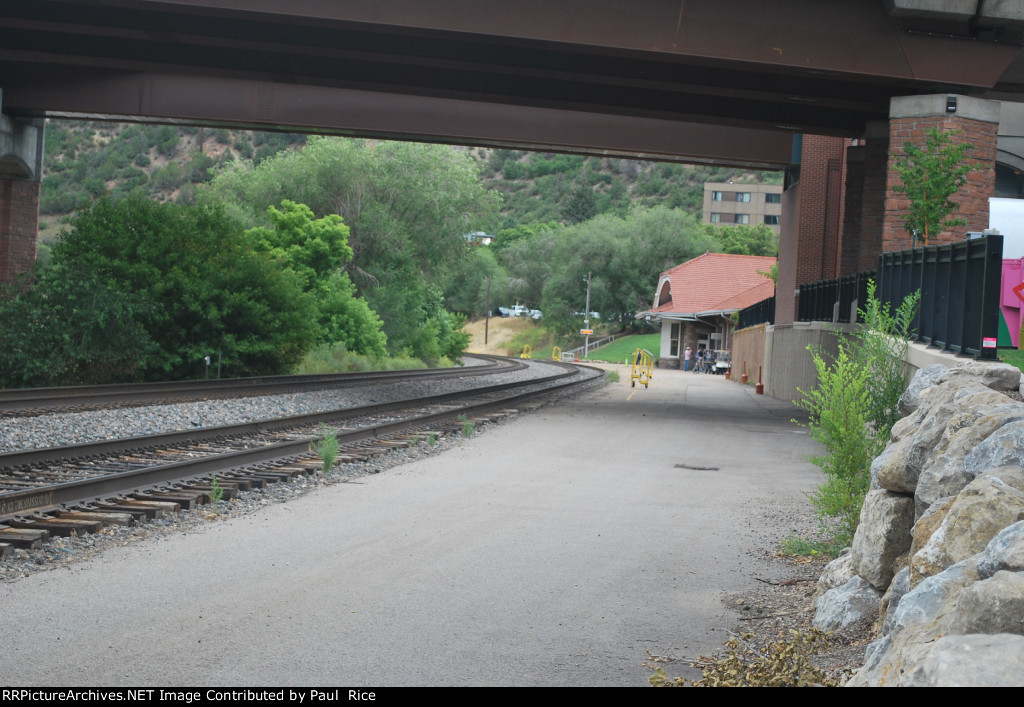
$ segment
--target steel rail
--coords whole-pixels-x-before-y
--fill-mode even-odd
[[[38,488],[0,494],[0,518],[57,511],[69,506],[91,503],[103,497],[151,489],[174,482],[179,482],[308,453],[313,436],[246,450],[207,456],[202,458],[122,472]],[[477,415],[504,408],[534,397],[561,391],[593,380],[595,376],[568,382],[557,382],[576,373],[579,367],[547,362],[568,369],[554,376],[372,406],[339,410],[198,431],[200,437],[225,436],[228,429],[237,434],[237,428],[249,428],[254,431],[291,426],[314,424],[387,411],[405,407],[453,401],[459,398],[554,382],[550,386],[461,407],[457,409],[426,414],[338,433],[339,440],[344,446],[442,422],[454,420],[465,414]],[[93,455],[81,454],[81,450],[103,448],[106,453],[155,446],[171,438],[197,439],[197,430],[60,448],[29,450],[25,454],[49,460]],[[8,453],[4,466],[22,453]]]
[[[526,367],[522,362],[489,355],[473,354],[472,357],[487,361],[482,366],[314,375],[282,376],[269,376],[196,381],[175,381],[150,383],[38,388],[0,389],[0,413],[39,408],[57,404],[61,406],[94,405],[132,401],[143,404],[156,400],[213,398],[217,397],[267,395],[276,392],[290,392],[347,385],[365,385],[389,381],[477,376],[519,370]]]

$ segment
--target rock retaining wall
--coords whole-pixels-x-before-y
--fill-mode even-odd
[[[868,647],[864,666],[850,679],[850,686],[939,686],[1024,685],[1024,403],[1019,402],[1021,371],[1001,363],[966,362],[950,368],[934,364],[918,371],[899,404],[904,417],[893,428],[891,441],[871,466],[871,484],[851,550],[829,565],[820,581],[815,626],[833,630],[875,612],[880,637]]]

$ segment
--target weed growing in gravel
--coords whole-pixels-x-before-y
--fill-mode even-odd
[[[339,443],[336,432],[327,428],[322,422],[320,425],[320,439],[312,443],[312,449],[320,458],[323,464],[321,472],[325,475],[330,473],[338,456],[339,450]]]
[[[224,494],[224,490],[219,484],[217,477],[213,474],[211,482],[211,489],[208,495],[212,506],[211,512],[215,515],[219,513],[219,503],[222,499]]]
[[[608,371],[606,374],[608,382],[614,383],[618,382],[620,378],[618,371]]]
[[[463,437],[471,437],[475,430],[475,423],[469,420],[465,414],[461,414],[463,415],[459,415],[458,420],[463,423],[462,431]]]
[[[650,661],[643,664],[655,673],[647,679],[654,687],[745,687],[834,686],[838,684],[828,680],[822,671],[812,664],[812,657],[828,647],[827,634],[819,629],[812,629],[807,632],[791,631],[789,640],[780,637],[774,641],[748,633],[734,634],[726,643],[725,655],[702,656],[690,665],[702,669],[703,677],[698,682],[679,677],[669,678],[662,667],[655,663],[668,662],[664,658],[648,653]]]
[[[427,441],[428,445],[432,447],[437,444],[437,432],[430,432],[427,437]]]

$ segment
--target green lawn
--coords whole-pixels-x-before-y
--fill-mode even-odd
[[[1000,349],[998,352],[999,359],[1004,362],[1015,366],[1024,371],[1024,351],[1012,349]]]
[[[655,334],[633,335],[621,337],[608,344],[590,352],[589,359],[614,363],[622,363],[628,360],[636,349],[642,348],[651,352],[656,361],[660,354],[660,332]]]

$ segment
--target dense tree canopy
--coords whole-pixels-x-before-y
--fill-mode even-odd
[[[57,313],[84,308],[83,296],[105,300],[77,325],[82,331],[75,335],[84,342],[101,340],[112,318],[127,351],[138,352],[110,370],[109,380],[200,377],[204,372],[206,355],[222,355],[225,375],[246,375],[287,372],[314,344],[318,336],[316,298],[304,290],[301,275],[256,252],[240,227],[217,208],[157,204],[137,194],[120,200],[102,199],[76,215],[52,254],[53,272],[44,273],[24,301],[19,297],[4,308],[6,314],[38,297],[54,304],[46,306]],[[84,376],[72,374],[75,366],[50,366],[52,382],[80,382]],[[73,285],[60,276],[89,273]]]
[[[303,150],[280,154],[256,166],[236,164],[215,178],[205,198],[226,204],[252,226],[264,225],[266,208],[287,199],[307,204],[318,219],[333,214],[341,216],[350,229],[348,241],[354,256],[347,268],[360,296],[380,315],[391,353],[403,352],[429,360],[439,351],[453,351],[445,333],[454,327],[441,297],[467,253],[463,234],[491,227],[497,218],[498,197],[480,184],[473,161],[467,155],[443,146],[312,137]]]

